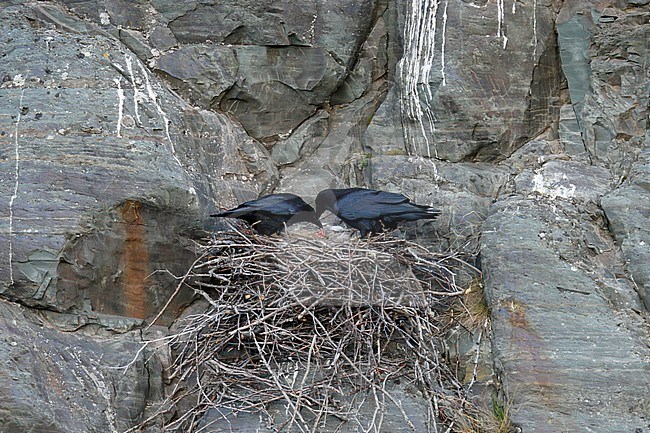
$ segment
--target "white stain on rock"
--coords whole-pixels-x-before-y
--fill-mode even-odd
[[[17,87],[23,87],[25,84],[26,80],[27,79],[20,74],[18,74],[14,76],[12,80],[12,84]]]
[[[121,128],[123,116],[125,95],[121,85],[121,78],[114,78],[114,82],[117,84],[118,106],[118,110],[117,133],[117,137],[121,137]]]
[[[419,125],[421,134],[425,144],[427,156],[431,157],[428,133],[435,130],[433,113],[431,109],[432,96],[429,84],[430,80],[430,73],[434,62],[437,19],[439,0],[411,0],[407,14],[404,31],[404,54],[398,65],[402,75],[403,87],[401,98],[403,106],[402,111],[405,116]],[[407,142],[411,149],[415,146],[415,138],[406,136]]]
[[[18,196],[18,192],[20,176],[20,161],[19,138],[19,127],[22,117],[22,110],[25,90],[23,86],[21,92],[18,109],[18,113],[15,124],[14,133],[14,157],[15,161],[14,166],[14,186],[12,195],[9,202],[9,247],[8,245],[10,284],[14,285],[13,262],[13,246],[14,224],[14,203]],[[25,79],[21,77],[21,86],[25,84]],[[14,82],[16,81],[16,77],[14,77]]]
[[[139,113],[139,104],[142,100],[142,96],[140,91],[136,83],[135,75],[133,71],[132,60],[131,56],[125,54],[125,60],[128,73],[130,77],[133,90],[134,94],[133,93],[134,107],[134,113],[138,124],[141,124],[141,121]]]
[[[532,182],[532,190],[546,196],[549,196],[555,198],[559,197],[564,198],[573,198],[576,193],[576,185],[570,182],[569,177],[563,173],[549,173],[545,176],[543,172],[539,172],[534,175]]]
[[[103,12],[99,14],[99,16],[101,25],[109,25],[110,23],[110,16],[107,12]]]

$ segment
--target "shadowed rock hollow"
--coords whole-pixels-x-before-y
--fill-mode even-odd
[[[649,69],[650,3],[645,0],[526,0],[428,1],[412,0],[183,2],[90,0],[15,1],[0,5],[0,351],[8,361],[0,367],[0,431],[124,431],[146,418],[165,391],[166,349],[139,351],[143,325],[161,310],[196,257],[195,240],[220,227],[208,214],[269,192],[294,192],[311,202],[319,190],[330,187],[365,186],[399,192],[442,210],[440,219],[408,227],[408,233],[432,248],[480,256],[492,327],[491,340],[482,342],[487,374],[511,400],[510,417],[523,431],[650,432],[648,309],[650,305]],[[181,290],[149,333],[161,336],[178,316],[197,308],[193,292]],[[466,336],[464,357],[474,359],[476,335]],[[404,400],[414,407],[422,402],[409,393]],[[126,372],[113,368],[134,361]]]

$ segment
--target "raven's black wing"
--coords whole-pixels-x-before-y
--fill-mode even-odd
[[[220,217],[239,218],[244,220],[253,226],[258,233],[265,235],[269,235],[281,232],[286,225],[299,222],[309,222],[322,227],[319,220],[315,216],[313,207],[309,205],[300,197],[296,195],[288,193],[279,193],[265,196],[255,200],[246,202],[241,204],[236,208],[216,214],[210,215],[214,217]]]
[[[335,208],[337,216],[348,225],[359,230],[362,238],[371,233],[379,233],[386,229],[396,229],[398,223],[404,221],[413,221],[421,219],[434,219],[440,212],[428,206],[411,203],[409,198],[401,194],[369,189],[352,188],[343,190],[333,190],[337,197]]]
[[[362,219],[379,219],[384,215],[391,214],[402,205],[409,203],[409,199],[401,194],[375,190],[367,189],[355,189],[339,197],[337,201],[337,215],[342,218],[351,220]]]
[[[314,210],[303,199],[296,195],[288,193],[279,193],[265,196],[258,199],[242,203],[236,208],[216,214],[211,215],[217,217],[231,217],[235,218],[254,213],[261,213],[273,215],[289,218],[293,215],[301,211]]]

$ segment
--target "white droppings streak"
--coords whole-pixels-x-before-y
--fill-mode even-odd
[[[537,42],[538,44],[537,35],[537,13],[536,15],[537,7],[537,0],[533,0],[533,22],[534,44],[534,51],[533,58],[535,62],[537,58]]]
[[[310,42],[310,46],[313,45],[315,33],[315,24],[317,20],[317,14],[314,14],[311,22],[310,25],[308,32]]]
[[[164,128],[166,137],[169,143],[172,154],[173,157],[180,167],[184,170],[183,166],[178,158],[176,154],[175,148],[169,132],[169,120],[166,114],[158,102],[157,95],[153,89],[146,70],[140,61],[138,63],[145,80],[145,84],[147,92],[147,95],[158,112],[164,124]]]
[[[140,92],[135,80],[135,76],[133,72],[132,62],[132,58],[128,54],[124,56],[128,72],[131,79],[132,86],[134,94],[133,93],[134,107],[134,112],[138,125],[142,124],[139,114],[139,102],[141,98]]]
[[[123,115],[124,105],[124,100],[125,98],[124,91],[121,86],[121,78],[114,78],[114,82],[117,84],[118,106],[118,110],[117,133],[117,137],[121,138],[121,128]]]
[[[443,23],[442,32],[441,55],[441,68],[442,82],[442,86],[446,86],[445,63],[445,58],[446,36],[446,27],[448,15],[447,16],[448,0],[445,0],[445,4],[443,12]]]
[[[497,23],[498,23],[496,36],[501,38],[502,24],[502,11],[503,3],[502,5],[503,0],[497,0],[496,5],[497,3]]]
[[[14,156],[15,160],[14,169],[14,186],[12,195],[9,202],[9,266],[10,282],[12,286],[14,284],[13,265],[13,219],[14,221],[13,209],[14,203],[18,195],[20,167],[20,162],[19,141],[18,137],[19,131],[19,126],[22,116],[21,112],[23,104],[24,94],[25,89],[21,87],[21,92],[18,109],[18,114],[16,120],[14,131]]]
[[[82,369],[87,376],[94,384],[97,390],[106,402],[106,409],[104,413],[108,422],[111,433],[118,433],[116,419],[116,415],[114,409],[115,405],[111,398],[111,392],[108,386],[105,382],[102,373],[93,365],[88,369],[77,352],[73,351],[73,355],[76,359],[80,368]],[[87,382],[80,379],[76,373],[77,380],[83,385]]]
[[[419,73],[419,83],[426,84],[424,87],[427,92],[427,97],[432,98],[431,89],[428,84],[428,80],[435,55],[435,41],[437,26],[437,13],[439,2],[439,0],[434,0],[433,7],[431,7],[428,1],[425,4],[425,14],[423,19],[431,23],[430,32],[421,32],[419,41],[420,47],[420,51],[425,50],[424,61],[420,62],[421,66]],[[417,28],[423,28],[420,23]]]
[[[505,9],[504,0],[497,0],[498,27],[497,30],[497,37],[501,37],[503,39],[502,48],[505,49],[507,45],[508,38],[505,34]]]
[[[404,34],[404,54],[400,62],[403,86],[402,93],[403,114],[409,119],[418,124],[427,149],[426,154],[431,158],[431,150],[429,144],[426,123],[430,131],[434,131],[435,127],[430,106],[433,97],[429,83],[431,69],[433,65],[435,45],[435,38],[439,0],[411,0],[405,22]],[[411,137],[407,128],[405,129],[407,150],[411,155],[417,146],[415,137]],[[424,92],[419,89],[424,88]]]

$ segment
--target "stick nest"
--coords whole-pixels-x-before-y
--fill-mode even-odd
[[[293,231],[283,237],[263,237],[237,232],[222,232],[200,247],[200,256],[180,282],[177,291],[187,286],[208,301],[207,311],[182,318],[167,338],[174,355],[169,371],[172,387],[166,403],[144,423],[163,418],[166,432],[225,431],[241,413],[260,413],[270,431],[380,431],[389,411],[413,431],[444,431],[453,425],[454,414],[465,400],[464,389],[445,362],[439,342],[446,329],[445,313],[451,302],[465,292],[458,281],[467,281],[479,271],[452,254],[434,253],[413,242],[384,235],[367,240],[321,240]],[[423,405],[416,417],[403,403],[405,392]]]

